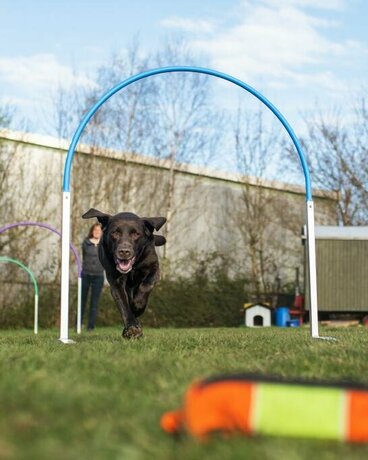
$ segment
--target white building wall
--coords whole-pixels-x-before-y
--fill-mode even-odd
[[[241,228],[237,222],[243,182],[252,183],[253,179],[187,165],[177,165],[175,179],[174,212],[167,250],[169,259],[176,265],[176,270],[186,271],[189,263],[178,263],[178,259],[216,252],[223,254],[224,264],[229,260],[234,274],[246,268],[249,259]],[[108,150],[99,150],[97,154],[90,147],[81,145],[76,153],[72,170],[72,242],[79,248],[92,222],[81,219],[81,215],[91,207],[113,213],[129,211],[142,215],[166,215],[166,206],[163,198],[166,188],[169,166],[166,161]],[[7,186],[0,201],[0,224],[29,220],[44,221],[61,230],[61,197],[63,168],[68,146],[67,142],[43,136],[5,131],[0,131],[0,160],[11,156],[12,162]],[[298,231],[304,223],[304,210],[305,194],[304,187],[264,181],[263,185],[278,196],[287,199],[294,216],[294,220],[283,227],[273,221],[285,210],[275,209],[267,230],[270,251],[275,257],[282,270],[283,281],[293,281],[295,267],[302,264],[303,252]],[[24,241],[35,241],[30,247],[24,246],[23,261],[32,267],[37,277],[52,281],[57,279],[60,266],[60,243],[57,237],[42,230],[27,229],[23,231]],[[335,195],[315,192],[317,224],[334,224]],[[11,239],[19,238],[21,233],[14,230],[12,235],[0,235],[0,255],[14,256],[15,244]],[[71,279],[75,278],[75,263],[71,257]],[[103,169],[108,167],[109,175],[104,175]],[[247,225],[252,225],[251,221],[245,219]],[[0,266],[0,280],[3,275]]]

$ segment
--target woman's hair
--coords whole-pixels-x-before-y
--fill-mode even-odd
[[[96,223],[92,225],[89,230],[87,238],[89,238],[89,239],[93,237],[93,232],[96,227],[98,227],[102,228],[101,224],[100,223]]]

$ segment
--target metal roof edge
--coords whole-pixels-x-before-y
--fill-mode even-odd
[[[315,226],[315,235],[317,239],[325,239],[348,240],[368,240],[368,226]]]

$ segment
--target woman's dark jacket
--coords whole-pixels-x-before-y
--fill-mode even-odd
[[[98,253],[98,246],[96,246],[87,238],[83,241],[82,248],[83,258],[82,271],[84,275],[88,275],[103,276],[104,274],[104,270],[99,260]]]

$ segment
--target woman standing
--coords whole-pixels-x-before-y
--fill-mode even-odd
[[[82,290],[81,309],[82,323],[86,307],[88,293],[91,287],[91,292],[90,305],[87,330],[92,331],[95,326],[95,322],[97,315],[98,307],[98,303],[104,283],[104,270],[99,260],[98,253],[98,246],[102,233],[102,229],[100,223],[95,223],[90,229],[87,238],[83,241],[82,248],[83,261],[82,268]]]

